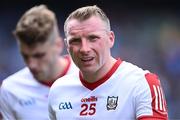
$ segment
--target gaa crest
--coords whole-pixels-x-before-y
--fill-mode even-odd
[[[115,110],[118,104],[117,105],[118,99],[118,95],[117,97],[111,96],[113,97],[108,96],[107,101],[107,106],[106,104],[107,110]]]

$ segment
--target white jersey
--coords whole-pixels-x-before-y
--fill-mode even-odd
[[[73,74],[65,76],[57,80],[52,86],[50,90],[49,97],[49,115],[51,120],[104,120],[133,120],[143,118],[159,118],[167,119],[166,101],[165,101],[160,83],[160,82],[154,74],[147,72],[149,71],[144,71],[136,66],[124,61],[118,60],[113,67],[103,78],[98,81],[94,83],[88,83],[82,78],[81,74]]]
[[[25,68],[12,75],[3,81],[1,88],[0,97],[0,102],[1,112],[5,120],[48,120],[48,95],[50,87],[41,83],[34,79],[34,78],[28,68]],[[77,67],[73,63],[71,61],[67,68],[65,74],[69,74],[75,72],[73,71],[78,71]]]

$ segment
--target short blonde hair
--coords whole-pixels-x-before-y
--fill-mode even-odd
[[[80,21],[82,21],[86,20],[92,16],[99,16],[102,20],[103,21],[105,22],[107,30],[109,31],[111,30],[109,18],[107,16],[103,11],[103,10],[98,7],[99,6],[94,5],[92,6],[90,6],[82,7],[72,12],[67,18],[64,24],[64,31],[66,35],[67,33],[67,27],[68,21],[70,21],[72,19],[76,19]]]
[[[38,5],[40,6],[35,6],[24,13],[24,14],[20,19],[18,22],[16,27],[13,33],[14,33],[15,36],[19,41],[24,43],[28,45],[34,45],[34,44],[46,42],[48,39],[49,41],[49,36],[52,34],[56,35],[55,36],[59,35],[58,25],[57,24],[57,20],[55,14],[44,5]]]

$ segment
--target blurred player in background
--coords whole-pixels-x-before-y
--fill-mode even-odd
[[[48,120],[48,95],[50,87],[54,81],[58,78],[76,71],[78,71],[76,67],[71,60],[70,56],[61,56],[62,51],[64,46],[63,41],[60,35],[58,27],[57,19],[53,11],[49,10],[45,5],[40,5],[32,8],[25,12],[23,16],[22,16],[17,24],[16,28],[14,32],[15,37],[17,40],[20,52],[27,66],[21,70],[5,79],[2,84],[1,88],[0,97],[0,102],[1,112],[4,120]]]
[[[112,120],[167,120],[168,118],[166,102],[161,86],[160,81],[156,75],[142,69],[132,64],[127,62],[120,59],[116,59],[112,57],[110,49],[114,46],[115,36],[111,30],[110,23],[108,18],[105,14],[99,7],[95,6],[86,6],[78,9],[71,13],[65,22],[64,28],[66,37],[66,42],[68,50],[75,64],[79,67],[80,71],[79,73],[68,75],[57,80],[53,85],[50,90],[49,97],[49,115],[51,120],[65,120],[82,119],[101,120],[105,119]]]

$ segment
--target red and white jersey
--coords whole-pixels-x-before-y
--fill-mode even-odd
[[[50,87],[41,83],[34,79],[34,78],[28,68],[25,68],[12,75],[3,81],[1,88],[0,95],[0,104],[1,112],[4,118],[4,120],[48,120],[48,95]],[[66,70],[65,74],[69,74],[79,70],[78,69],[73,62],[70,62],[70,63]]]
[[[156,118],[162,118],[163,120],[167,120],[168,115],[167,114],[166,102],[164,97],[162,88],[161,87],[160,82],[157,77],[153,74],[143,70],[132,64],[124,61],[122,62],[119,58],[110,71],[100,80],[94,83],[89,83],[84,80],[80,74],[73,74],[65,76],[57,80],[52,86],[49,93],[49,103],[48,101],[49,107],[49,116],[51,120],[75,120],[73,119],[82,120],[80,119],[87,120],[101,120],[105,119],[112,120],[132,120],[144,118],[150,118],[153,120]]]

